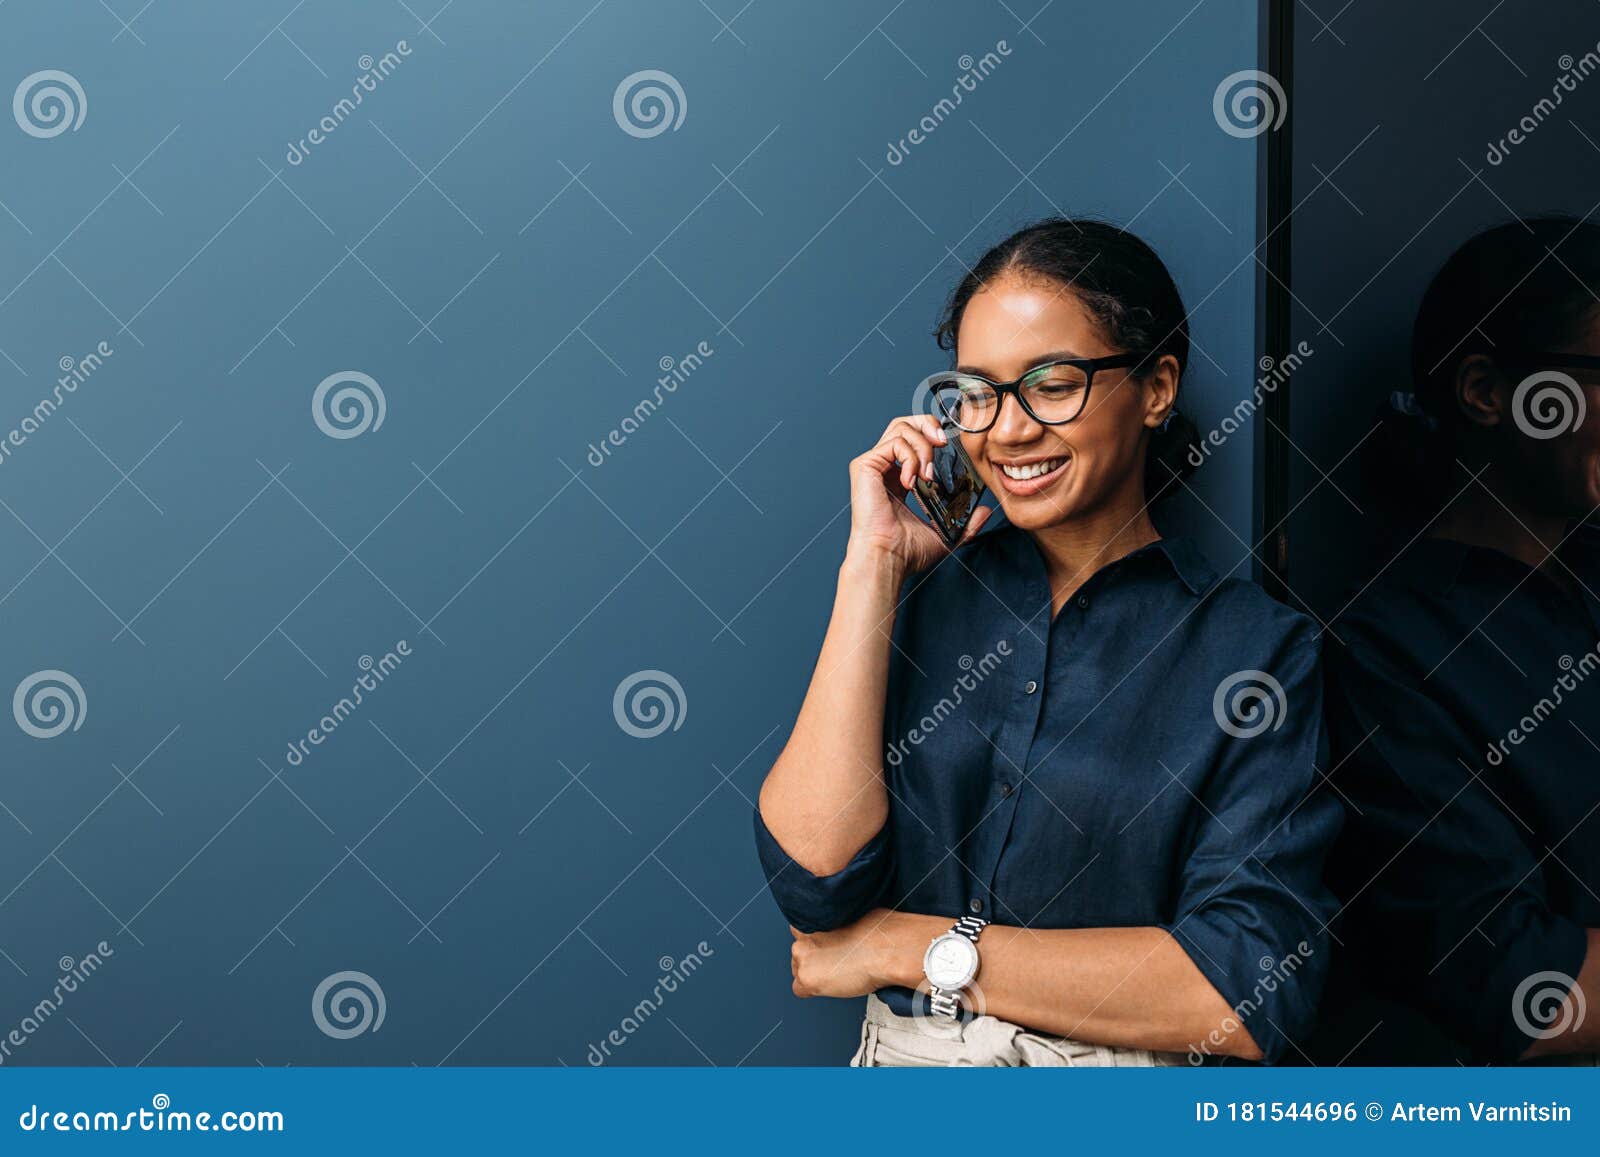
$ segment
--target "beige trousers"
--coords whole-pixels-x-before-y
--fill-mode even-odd
[[[875,995],[868,995],[859,1048],[849,1064],[855,1067],[1159,1067],[1185,1065],[1185,1054],[1096,1045],[1035,1032],[992,1016],[978,1016],[965,1022],[944,1020],[928,1016],[905,1017],[895,1013]]]

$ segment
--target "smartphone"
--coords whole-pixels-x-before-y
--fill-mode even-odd
[[[945,444],[934,448],[934,477],[930,482],[919,475],[912,489],[929,520],[949,548],[954,548],[961,540],[984,492],[984,488],[970,459],[961,445],[959,428],[946,421],[941,424],[947,439]]]

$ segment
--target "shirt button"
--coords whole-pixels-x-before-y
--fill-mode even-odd
[[[1009,782],[1003,782],[1000,786],[1000,792],[1003,797],[1009,797],[1012,793],[1014,789],[1012,784]]]
[[[983,908],[983,904],[981,900],[975,898],[969,901],[969,911],[974,914],[980,913]]]
[[[1025,694],[1032,695],[1037,691],[1038,685],[1036,681],[1030,680],[1025,683],[1023,690],[1024,689]]]
[[[1077,604],[1080,609],[1086,610],[1089,603],[1087,596],[1081,595],[1077,597]]]

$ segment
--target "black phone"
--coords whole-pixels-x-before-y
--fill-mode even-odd
[[[961,540],[984,492],[984,488],[970,459],[961,445],[959,429],[947,421],[941,421],[947,440],[944,445],[934,447],[934,477],[930,482],[919,475],[913,486],[913,491],[931,523],[948,546],[955,547]]]

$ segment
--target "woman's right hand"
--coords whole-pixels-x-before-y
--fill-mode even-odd
[[[948,440],[937,418],[931,415],[914,415],[893,419],[876,446],[850,463],[852,522],[848,553],[862,556],[885,557],[913,572],[931,566],[949,552],[938,532],[909,508],[905,499],[916,479],[932,480],[934,451]],[[990,516],[987,507],[974,512],[963,541],[969,540]]]

